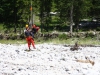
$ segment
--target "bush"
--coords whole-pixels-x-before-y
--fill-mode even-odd
[[[23,33],[21,34],[20,35],[20,39],[25,39],[25,34]]]
[[[91,37],[92,39],[95,35],[95,32],[90,32],[92,31],[86,33],[86,37]]]
[[[100,31],[100,27],[96,27],[98,28],[95,30]]]
[[[62,40],[67,39],[68,38],[67,34],[63,33],[64,34],[59,34],[58,38]]]
[[[17,35],[15,34],[10,34],[10,39],[13,40],[17,39]]]
[[[0,39],[3,39],[4,36],[1,34],[0,35]]]

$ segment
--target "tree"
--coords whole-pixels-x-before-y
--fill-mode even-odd
[[[4,27],[9,28],[14,28],[14,29],[16,33],[16,28],[19,27],[24,27],[26,23],[27,25],[29,22],[29,20],[31,16],[30,5],[31,7],[31,1],[32,1],[32,13],[34,14],[38,14],[39,12],[40,16],[39,14],[42,29],[44,28],[47,32],[50,24],[51,24],[51,19],[52,21],[50,13],[51,11],[59,13],[56,16],[57,22],[59,26],[59,27],[64,26],[71,26],[70,32],[71,31],[72,33],[72,25],[74,21],[76,28],[78,25],[78,23],[81,19],[86,18],[95,17],[100,16],[99,13],[100,13],[99,9],[100,11],[100,5],[99,7],[100,1],[96,0],[41,0],[43,1],[39,0],[31,0],[30,1],[24,0],[1,0],[0,5],[0,22],[4,23]],[[75,26],[74,29],[76,29]]]
[[[48,31],[48,27],[50,23],[51,18],[50,17],[50,13],[52,5],[52,0],[41,0],[43,1],[40,0],[40,10],[39,8],[40,12],[40,21],[42,26],[42,30],[45,25],[46,29],[45,27],[46,31]]]
[[[72,37],[72,31],[73,33],[72,29],[73,31],[73,6],[74,0],[72,0],[71,6],[72,4],[70,11],[70,31]]]
[[[60,24],[61,25],[65,24],[66,26],[69,20],[69,15],[70,7],[69,9],[70,5],[70,1],[68,0],[54,0],[55,4],[56,4],[55,7],[55,12],[58,12],[59,13],[58,20]]]
[[[0,3],[0,23],[4,22],[3,21],[3,10],[4,12],[3,5],[3,1],[1,0]]]
[[[81,19],[88,18],[89,17],[88,14],[89,10],[90,12],[91,5],[91,1],[89,0],[80,0],[78,1],[74,1],[74,9],[73,10],[74,14],[73,18],[75,23],[76,29],[78,32],[78,24]]]
[[[91,11],[89,13],[90,16],[94,18],[96,17],[100,17],[100,0],[91,0],[92,8],[91,6]]]
[[[26,22],[26,18],[29,16],[25,14],[30,12],[25,10],[29,8],[26,8],[29,6],[26,6],[30,4],[26,1],[22,0],[9,0],[11,1],[7,0],[2,0],[1,3],[2,16],[1,14],[3,22],[4,23],[4,27],[8,29],[10,28],[14,28],[15,33],[16,31],[16,27],[18,27],[18,24],[21,23],[25,23]]]

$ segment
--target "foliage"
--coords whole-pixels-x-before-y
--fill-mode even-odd
[[[2,34],[0,34],[0,39],[3,39],[4,38]]]
[[[88,37],[89,38],[93,38],[95,36],[94,32],[90,31],[91,32],[87,32],[86,37],[87,38]]]
[[[30,18],[32,17],[30,9],[31,5],[31,2],[32,1],[32,12],[34,15],[39,15],[39,19],[37,19],[41,22],[37,24],[40,24],[41,26],[41,30],[45,30],[47,31],[49,30],[49,26],[52,25],[63,25],[67,26],[70,25],[71,11],[71,6],[73,6],[73,20],[75,23],[77,27],[79,21],[82,19],[87,18],[100,17],[100,10],[99,12],[100,8],[100,0],[33,0],[29,1],[27,0],[1,0],[0,3],[0,23],[4,23],[4,27],[9,29],[10,28],[14,28],[15,33],[16,32],[16,28],[21,27],[19,28],[24,27],[25,24],[29,24]],[[55,12],[58,14],[54,15],[51,15],[50,12]],[[57,24],[52,24],[52,23],[55,19],[56,23]],[[52,20],[52,16],[55,16],[54,20],[53,18]]]
[[[61,40],[67,40],[68,39],[68,35],[64,33],[63,34],[59,34],[58,38]]]
[[[95,18],[96,17],[100,17],[100,0],[91,0],[92,5],[91,9],[89,13],[91,14],[89,15],[93,15],[91,16]]]
[[[4,41],[6,40],[0,40],[0,43],[7,44],[19,44],[17,45],[21,44],[25,44],[27,42],[24,40],[10,40]]]

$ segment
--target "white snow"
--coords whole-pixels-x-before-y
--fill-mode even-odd
[[[45,44],[37,44],[36,47],[38,49],[32,49],[32,47],[31,46],[32,51],[28,52],[24,50],[28,49],[27,44],[21,44],[17,45],[11,44],[0,44],[0,75],[100,75],[100,47],[81,47],[82,49],[77,50],[79,51],[72,51],[71,52],[70,47],[66,47],[63,45],[58,45],[43,43]],[[85,63],[74,61],[77,60],[86,60],[86,57],[92,61],[96,62],[95,63],[93,66],[91,63]]]

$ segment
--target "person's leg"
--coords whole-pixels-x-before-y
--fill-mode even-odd
[[[28,41],[28,47],[30,51],[30,47],[31,43],[32,42]]]
[[[29,38],[26,38],[28,45],[29,51],[30,49],[31,42]]]
[[[31,42],[34,49],[36,49],[34,42],[33,38],[32,40],[31,38]]]

